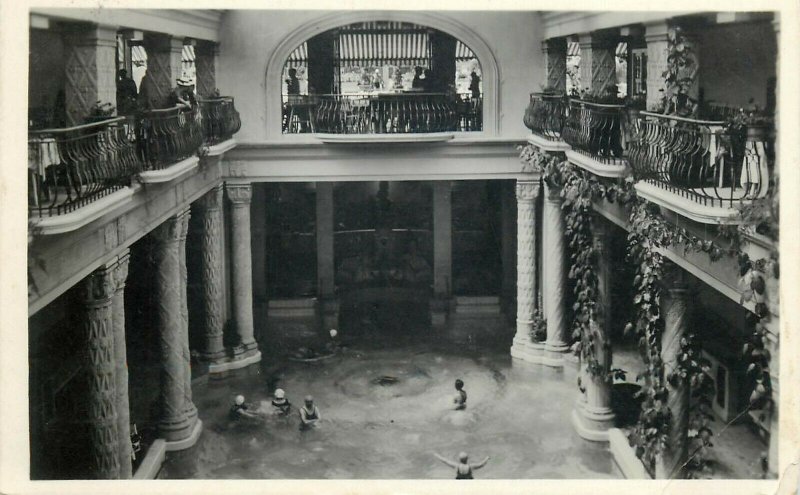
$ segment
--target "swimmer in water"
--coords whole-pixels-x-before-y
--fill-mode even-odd
[[[305,397],[304,406],[300,408],[299,412],[301,421],[300,426],[300,430],[307,430],[315,427],[317,423],[321,418],[318,408],[313,404],[313,397],[309,395]]]
[[[235,420],[247,419],[251,420],[256,419],[260,419],[261,417],[257,412],[251,411],[246,403],[243,395],[237,395],[234,400],[234,402],[229,411],[229,415],[230,419]]]
[[[466,407],[467,395],[464,389],[464,382],[460,379],[455,380],[455,386],[457,393],[453,400],[456,410],[464,410]]]
[[[488,455],[482,462],[475,464],[468,464],[468,454],[462,451],[459,455],[459,462],[454,462],[447,459],[437,453],[433,453],[440,461],[456,469],[456,480],[469,479],[474,479],[472,472],[485,466],[489,459]]]
[[[273,408],[273,412],[278,415],[285,416],[290,412],[291,406],[289,400],[285,398],[285,391],[279,388],[275,390],[273,399],[271,403]]]

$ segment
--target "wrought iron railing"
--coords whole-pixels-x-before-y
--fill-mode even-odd
[[[211,145],[216,144],[229,139],[241,129],[241,122],[239,114],[235,107],[233,97],[222,96],[208,99],[200,99],[199,103],[202,111],[205,137],[205,143]]]
[[[444,94],[430,93],[390,93],[386,94],[289,96],[284,109],[284,133],[378,134],[398,134],[467,131],[482,130],[482,99],[465,99]]]
[[[567,105],[566,100],[564,95],[558,95],[538,93],[531,93],[529,105],[526,110],[523,121],[526,127],[536,134],[550,140],[557,141],[562,140],[562,130],[565,122]]]
[[[622,159],[626,145],[624,132],[626,109],[623,104],[608,104],[592,103],[579,100],[569,100],[567,117],[561,134],[564,141],[571,146],[573,150],[583,153],[601,162],[614,163]]]
[[[125,116],[68,128],[28,131],[28,168],[29,208],[31,215],[41,217],[67,213],[130,184],[131,177],[142,169],[142,162],[138,154],[131,123]]]
[[[176,162],[196,154],[204,140],[203,119],[199,108],[185,109],[178,107],[164,109],[152,110],[143,114],[138,122],[137,139],[146,170],[157,170],[165,168]]]
[[[642,112],[639,118],[637,130],[629,146],[628,158],[637,179],[646,181],[666,190],[704,205],[733,207],[737,204],[763,198],[768,192],[772,165],[769,156],[769,143],[766,134],[726,128],[724,121],[706,121]]]

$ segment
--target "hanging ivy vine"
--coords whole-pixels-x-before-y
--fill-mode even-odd
[[[573,348],[587,364],[587,369],[593,376],[624,377],[624,370],[606,370],[597,360],[598,342],[590,329],[597,316],[597,252],[593,242],[591,222],[594,202],[603,200],[632,206],[629,218],[628,259],[637,267],[633,283],[635,318],[625,326],[625,334],[635,333],[646,369],[636,380],[645,379],[641,390],[642,408],[639,419],[631,435],[637,455],[652,473],[658,455],[667,449],[672,413],[667,405],[668,391],[666,384],[684,383],[690,389],[690,418],[689,427],[690,457],[685,467],[688,477],[704,477],[709,471],[708,451],[713,433],[709,425],[714,419],[711,407],[714,385],[709,362],[703,358],[699,338],[690,328],[681,340],[676,370],[665,371],[661,355],[661,342],[664,326],[660,309],[664,262],[663,249],[683,246],[684,254],[705,252],[712,263],[728,255],[738,258],[742,277],[750,287],[742,293],[742,302],[753,299],[755,303],[755,330],[742,350],[748,363],[747,373],[752,379],[751,407],[768,412],[772,407],[769,367],[770,354],[765,345],[767,330],[763,323],[769,314],[764,298],[766,273],[778,278],[777,250],[767,259],[751,261],[742,250],[741,228],[719,228],[719,240],[727,241],[727,247],[716,240],[703,239],[665,219],[655,205],[637,197],[633,185],[636,179],[629,177],[621,184],[600,182],[595,176],[528,145],[521,149],[520,157],[525,165],[523,170],[543,173],[543,180],[552,188],[560,188],[565,221],[565,235],[570,251],[569,278],[575,283],[572,325]],[[758,225],[762,231],[777,233],[777,192],[765,212],[764,205],[744,207],[741,213],[744,224]]]

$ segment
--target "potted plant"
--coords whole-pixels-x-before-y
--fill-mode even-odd
[[[104,102],[99,100],[89,109],[89,114],[86,119],[86,123],[95,123],[110,119],[114,116],[116,110],[115,106],[108,102]]]

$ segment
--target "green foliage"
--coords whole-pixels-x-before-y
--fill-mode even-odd
[[[699,67],[694,45],[683,32],[680,27],[672,27],[668,33],[668,45],[667,68],[662,74],[666,86],[661,101],[660,108],[655,110],[668,115],[677,115],[683,117],[696,117],[699,109],[696,82]]]

